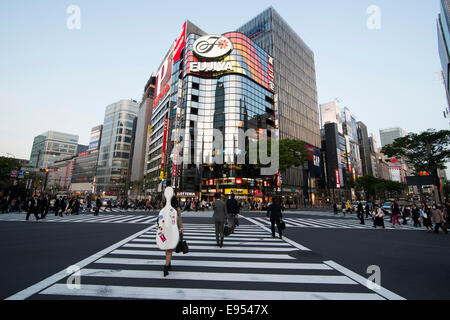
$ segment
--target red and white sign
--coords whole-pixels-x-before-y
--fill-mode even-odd
[[[168,117],[165,118],[164,127],[163,143],[162,152],[162,159],[161,163],[162,169],[162,171],[165,164],[165,160],[166,144],[167,137],[168,125]]]
[[[340,178],[339,169],[337,169],[335,170],[336,180],[336,187],[339,188],[341,187],[340,180]]]
[[[209,180],[209,184],[210,186],[214,185],[214,180],[212,179]]]
[[[181,51],[184,49],[185,45],[186,26],[186,22],[185,22],[182,28],[182,32],[175,42],[174,53],[173,58],[173,62],[174,64],[181,59]]]
[[[167,94],[168,88],[167,90],[168,85],[170,90],[170,83],[172,76],[173,56],[173,52],[172,48],[161,66],[157,73],[156,77],[156,81],[155,96],[161,98],[163,97],[166,92]],[[156,104],[154,104],[155,108]],[[165,91],[164,93],[162,92]]]
[[[243,182],[242,178],[236,178],[235,181],[236,185],[242,185]]]

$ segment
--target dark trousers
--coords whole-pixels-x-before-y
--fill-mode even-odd
[[[43,219],[47,216],[48,212],[48,208],[44,208],[42,209],[41,218]]]
[[[98,216],[100,208],[99,207],[95,207],[94,215],[97,216]]]
[[[280,237],[282,237],[282,235],[281,222],[280,218],[276,218],[278,219],[271,219],[271,226],[272,236],[275,237],[275,223],[277,226],[278,232]]]
[[[439,233],[439,228],[440,228],[446,233],[448,233],[448,231],[445,225],[445,223],[436,223],[435,226],[434,232],[437,233]]]
[[[224,236],[224,230],[225,222],[221,221],[216,221],[215,224],[215,231],[217,243],[219,244],[219,242],[223,240]]]
[[[34,211],[30,210],[27,213],[26,217],[26,221],[28,221],[31,214],[33,214],[35,216],[36,220],[39,220],[40,219],[37,212],[33,210]]]
[[[360,212],[359,214],[358,212],[358,217],[360,220],[360,224],[364,224],[363,225],[365,224],[364,216],[364,212]]]
[[[421,227],[421,224],[419,220],[419,217],[414,216],[413,219],[414,223],[414,227]]]

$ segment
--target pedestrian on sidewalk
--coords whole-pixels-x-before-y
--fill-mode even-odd
[[[102,205],[102,201],[101,201],[100,197],[97,197],[96,202],[96,204],[94,212],[94,216],[98,216],[99,212],[100,209]]]
[[[213,220],[215,224],[215,230],[217,245],[221,248],[222,248],[224,239],[224,227],[226,222],[228,222],[228,216],[227,207],[224,201],[223,202],[223,197],[220,193],[216,193],[215,197],[216,201],[213,204],[214,213],[213,216]]]
[[[359,220],[360,218],[360,223],[361,225],[365,225],[364,216],[364,209],[362,204],[360,200],[357,207],[357,212]]]
[[[438,234],[439,232],[439,228],[440,228],[446,233],[444,234],[448,234],[448,231],[445,225],[445,220],[441,205],[440,207],[440,204],[437,204],[435,209],[432,210],[432,224],[433,222],[435,226],[434,233]]]
[[[40,203],[41,219],[45,219],[48,213],[49,209],[49,205],[50,201],[48,195],[44,196],[43,196]]]
[[[365,208],[365,212],[366,218],[367,220],[370,216],[370,207],[368,202],[367,202]]]
[[[378,226],[384,227],[382,228],[385,229],[384,220],[384,216],[385,216],[384,212],[377,203],[373,206],[375,207],[374,214],[374,226],[372,226],[376,229],[377,225]]]
[[[268,221],[270,218],[271,225],[272,237],[275,238],[275,223],[277,226],[278,231],[279,235],[279,238],[282,239],[282,235],[281,222],[283,221],[282,214],[281,206],[279,205],[280,201],[278,197],[273,197],[273,202],[269,206],[267,211],[266,218]]]
[[[239,213],[239,205],[235,197],[234,193],[231,193],[231,198],[227,200],[226,204],[228,215],[228,222],[229,220],[231,225],[230,228],[230,232],[233,233],[235,229],[237,224],[238,224],[237,217]]]
[[[333,205],[333,210],[335,215],[339,214],[338,213],[338,208],[336,202],[334,202]]]
[[[428,233],[434,232],[433,231],[433,227],[431,219],[431,210],[424,201],[422,204],[421,217],[423,225],[426,227]]]
[[[180,235],[180,239],[182,238],[184,234],[183,230],[183,226],[181,214],[181,209],[175,196],[173,196],[171,200],[171,206],[176,210],[177,214],[177,225]],[[168,276],[171,269],[171,262],[173,254],[173,249],[171,250],[167,250],[165,251],[166,257],[166,259],[163,271],[164,277]]]
[[[36,221],[40,220],[38,213],[40,205],[40,202],[37,196],[35,194],[32,199],[28,202],[28,209],[26,217],[26,221],[30,220],[29,219],[29,217],[32,213],[35,217],[36,219]]]
[[[414,225],[414,227],[421,227],[420,219],[421,217],[421,211],[419,207],[414,203],[411,210],[411,214],[413,219]]]
[[[400,228],[401,226],[401,224],[399,219],[399,215],[401,214],[399,206],[396,200],[395,199],[392,205],[392,225],[394,229],[397,222],[399,226]]]
[[[409,205],[405,205],[403,208],[402,215],[403,221],[403,225],[407,225],[407,217],[410,217],[411,215],[411,207],[410,209]]]

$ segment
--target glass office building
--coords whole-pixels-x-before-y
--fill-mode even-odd
[[[77,154],[78,142],[79,136],[55,131],[48,131],[34,138],[32,150],[30,157],[30,161],[33,167],[40,168],[49,168],[54,162],[75,156]]]
[[[314,54],[300,37],[271,6],[259,15],[236,30],[242,32],[274,58],[274,74],[275,90],[278,96],[278,100],[280,124],[280,139],[289,138],[302,140],[308,144],[314,154],[320,154],[320,148],[321,142]],[[299,194],[305,200],[315,202],[318,191],[318,183],[320,176],[319,164],[310,161],[303,169],[291,169],[282,177],[283,193],[295,197]]]
[[[138,103],[133,100],[122,100],[106,107],[103,129],[101,136],[100,147],[97,170],[97,176],[96,193],[106,196],[118,196],[121,189],[127,183],[129,165],[133,130],[133,123],[138,111],[139,107]]]

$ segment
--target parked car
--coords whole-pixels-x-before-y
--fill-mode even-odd
[[[392,202],[385,202],[382,206],[382,210],[387,214],[391,215],[392,214],[392,210],[391,208]]]

